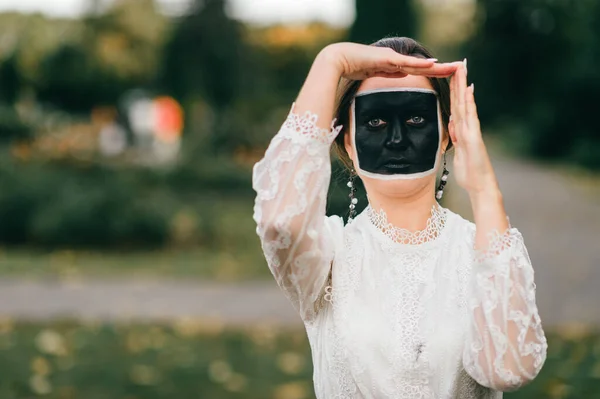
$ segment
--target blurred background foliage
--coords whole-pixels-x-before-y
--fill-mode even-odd
[[[412,1],[400,0],[402,1],[380,1],[375,5],[371,0],[356,0],[356,13],[357,17],[350,29],[348,35],[348,40],[359,43],[368,44],[372,43],[386,36],[403,36],[416,38],[419,21],[419,17],[415,6]]]
[[[162,14],[153,0],[121,0],[101,12],[97,1],[90,1],[88,13],[80,19],[49,18],[39,14],[0,13],[0,180],[3,186],[0,195],[0,243],[47,248],[101,248],[126,249],[175,246],[180,243],[206,245],[219,218],[207,204],[211,198],[238,199],[240,204],[251,204],[253,193],[250,184],[251,165],[258,160],[286,114],[317,52],[328,43],[345,40],[368,43],[387,35],[409,35],[425,41],[444,61],[468,57],[470,78],[476,82],[478,104],[486,131],[495,132],[510,149],[534,156],[569,163],[594,170],[600,169],[600,135],[593,112],[600,83],[594,67],[600,62],[600,4],[594,0],[449,0],[356,0],[356,21],[347,29],[331,27],[323,23],[257,26],[230,18],[225,0],[195,0],[185,15],[175,18]],[[178,161],[162,167],[149,167],[135,162],[135,155],[107,158],[98,154],[97,139],[107,115],[118,114],[131,90],[174,96],[185,110],[185,127]],[[345,174],[335,162],[329,212],[343,214],[345,198],[338,187]],[[189,237],[181,238],[176,223],[186,224]]]
[[[90,11],[82,20],[52,19],[40,15],[0,14],[0,142],[2,146],[0,212],[3,221],[0,233],[0,243],[48,248],[99,248],[128,249],[186,244],[205,245],[216,239],[211,228],[219,217],[207,203],[216,198],[230,198],[246,204],[251,215],[252,192],[250,182],[251,165],[257,160],[284,117],[316,53],[326,44],[344,38],[344,31],[323,25],[256,27],[243,24],[227,16],[224,0],[197,1],[183,17],[170,19],[161,13],[152,0],[122,0],[105,12]],[[155,93],[172,95],[184,106],[186,123],[181,154],[176,162],[166,167],[147,167],[125,157],[106,159],[98,154],[96,141],[103,122],[102,113],[122,106],[124,94],[139,88]],[[182,238],[176,225],[188,224],[188,238]]]
[[[0,383],[0,396],[7,399],[18,398],[44,397],[53,399],[76,398],[195,398],[302,399],[314,397],[310,349],[303,330],[290,330],[279,327],[260,325],[231,330],[219,323],[193,319],[182,319],[166,324],[99,323],[92,321],[78,323],[59,321],[49,325],[0,321],[0,348],[4,349],[0,362],[4,381],[14,381],[10,384]],[[514,393],[506,393],[503,397],[512,399],[551,398],[597,398],[597,382],[600,377],[600,349],[598,336],[589,330],[560,330],[548,335],[549,351],[545,366],[535,382]]]
[[[464,44],[462,53],[468,55],[470,78],[477,83],[479,107],[483,124],[495,126],[507,135],[507,141],[514,142],[517,148],[532,156],[575,163],[596,170],[600,169],[600,131],[596,124],[595,109],[598,103],[596,94],[600,88],[600,81],[596,66],[600,60],[600,3],[594,0],[533,0],[524,2],[516,0],[479,0],[477,12],[477,27],[471,38]]]
[[[106,10],[98,0],[90,0],[88,13],[80,19],[52,18],[39,14],[0,13],[0,276],[72,276],[128,273],[235,280],[268,277],[252,217],[251,169],[283,121],[318,51],[329,43],[345,40],[369,43],[387,35],[410,35],[426,43],[443,62],[469,57],[469,79],[475,82],[478,105],[486,134],[494,134],[505,147],[524,155],[598,172],[600,168],[600,138],[595,109],[600,88],[600,1],[588,0],[356,0],[356,21],[345,29],[321,23],[261,26],[234,20],[227,12],[227,0],[193,0],[188,12],[176,18],[163,14],[153,0],[119,0]],[[126,398],[192,397],[303,398],[312,396],[309,350],[303,332],[288,333],[266,328],[230,332],[205,321],[186,320],[172,325],[132,325],[52,322],[42,325],[21,324],[1,319],[0,398],[17,398],[45,395],[52,398]],[[98,140],[103,128],[110,120],[127,125],[122,111],[139,92],[172,96],[184,107],[185,123],[178,158],[166,164],[147,163],[139,150],[108,157],[99,152]],[[600,339],[596,333],[552,332],[548,364],[534,384],[508,398],[592,398],[600,378]],[[347,216],[346,175],[338,161],[334,160],[328,212]]]

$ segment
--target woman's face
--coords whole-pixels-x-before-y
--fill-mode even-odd
[[[440,148],[447,148],[447,135],[440,131],[441,127],[438,117],[437,97],[432,92],[433,88],[426,77],[409,75],[403,78],[371,78],[362,82],[355,99],[348,132],[345,137],[345,146],[358,174],[363,181],[368,193],[379,192],[387,196],[407,197],[421,191],[429,185],[433,191],[435,177],[435,165],[441,154]]]

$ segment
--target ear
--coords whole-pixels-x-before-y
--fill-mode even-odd
[[[344,146],[347,153],[350,159],[353,160],[354,158],[354,149],[352,145],[352,140],[350,131],[349,129],[344,132]]]
[[[448,129],[444,128],[443,136],[441,145],[444,153],[448,151],[448,147],[452,138],[450,132],[450,125],[452,122],[451,120],[448,125]]]
[[[443,137],[441,145],[442,151],[442,153],[444,153],[448,151],[448,147],[450,143],[450,141],[449,134],[446,132]]]

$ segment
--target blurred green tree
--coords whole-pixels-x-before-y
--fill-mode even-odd
[[[203,98],[218,111],[230,105],[239,92],[240,83],[240,71],[243,67],[242,62],[244,50],[242,26],[227,16],[225,9],[225,0],[196,0],[192,7],[192,12],[185,16],[176,27],[171,38],[166,45],[161,74],[162,86],[184,103]]]
[[[146,87],[152,85],[155,81],[161,55],[164,33],[167,26],[167,20],[158,10],[153,0],[123,0],[118,2],[104,14],[90,14],[85,18],[83,31],[78,37],[66,42],[49,55],[42,61],[40,78],[36,88],[41,101],[50,103],[65,110],[77,113],[87,112],[96,105],[114,104],[125,91],[140,86]]]
[[[18,99],[22,88],[24,84],[22,76],[19,69],[19,60],[17,52],[15,50],[11,55],[4,59],[0,64],[0,145],[15,140],[22,140],[31,138],[32,132],[30,127],[25,123],[17,112],[14,106]]]
[[[16,141],[26,141],[32,138],[34,134],[32,127],[23,120],[13,105],[3,105],[0,101],[0,144],[7,144]]]
[[[94,61],[94,57],[89,48],[79,44],[66,44],[50,55],[42,63],[42,72],[37,92],[39,100],[68,111],[76,113],[85,113],[98,104],[105,104],[115,101],[127,86],[113,75],[105,73]]]
[[[23,83],[21,74],[19,70],[18,57],[16,51],[0,63],[0,103],[14,104],[17,99]]]
[[[205,125],[203,137],[187,137],[188,142],[199,138],[202,144],[187,146],[195,149],[192,157],[196,157],[199,150],[206,154],[216,151],[230,151],[238,145],[236,138],[242,136],[246,133],[244,126],[248,122],[237,115],[235,109],[249,95],[244,95],[252,76],[247,61],[247,47],[243,39],[244,32],[241,24],[228,16],[225,11],[226,0],[194,0],[190,12],[179,21],[165,47],[164,56],[159,78],[159,87],[179,100],[183,104],[186,111],[187,131],[194,130],[199,133],[198,125]],[[205,119],[205,123],[193,124],[200,118]],[[194,115],[200,107],[202,116]]]
[[[400,36],[415,37],[418,25],[418,16],[412,0],[356,0],[356,19],[349,32],[349,40],[355,42],[368,44],[385,37],[394,36]]]
[[[464,46],[469,60],[469,79],[477,83],[479,94],[478,103],[480,116],[483,121],[494,121],[506,114],[512,119],[529,115],[535,98],[555,89],[548,82],[556,79],[567,65],[569,53],[567,32],[570,22],[569,11],[565,9],[566,1],[534,0],[526,3],[516,0],[478,0],[479,26],[468,43]]]
[[[593,104],[597,104],[596,94],[600,88],[600,79],[596,71],[600,56],[600,3],[594,0],[535,0],[524,2],[517,0],[478,0],[479,21],[477,30],[466,44],[464,50],[469,60],[469,80],[476,82],[480,117],[484,123],[490,123],[506,127],[519,126],[517,140],[530,153],[539,157],[569,159],[593,167],[600,167],[600,136]]]

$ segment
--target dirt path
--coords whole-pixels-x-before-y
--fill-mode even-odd
[[[577,181],[564,174],[531,162],[516,160],[494,154],[493,159],[511,221],[523,234],[536,271],[537,295],[542,320],[546,326],[576,322],[590,323],[600,327],[600,186],[585,190]],[[0,283],[0,315],[28,319],[42,320],[57,317],[160,320],[187,317],[211,319],[234,325],[262,322],[301,325],[296,313],[272,280],[231,285],[208,282],[122,280],[97,280],[66,283],[58,281],[34,282],[4,279]],[[452,180],[449,185],[447,206],[468,218],[471,214],[468,199]]]
[[[584,182],[578,177],[529,161],[511,159],[503,155],[494,153],[492,159],[502,190],[507,211],[511,220],[511,224],[522,232],[536,273],[537,299],[542,320],[547,325],[576,322],[590,323],[600,327],[600,179]],[[473,220],[467,196],[459,189],[454,189],[449,197],[448,207]]]
[[[213,323],[225,323],[232,326],[259,323],[270,323],[301,326],[301,322],[295,311],[275,284],[271,281],[239,284],[225,284],[210,282],[187,282],[179,280],[86,280],[66,282],[56,281],[28,281],[4,279],[0,281],[0,315],[26,320],[42,321],[55,318],[74,318],[81,319],[157,321],[187,318],[204,319]]]

